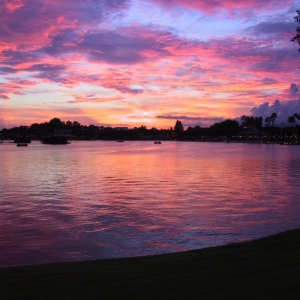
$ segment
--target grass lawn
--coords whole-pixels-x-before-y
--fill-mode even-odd
[[[67,263],[6,268],[0,268],[0,299],[300,299],[300,230],[294,230],[253,241],[178,253],[142,257]]]

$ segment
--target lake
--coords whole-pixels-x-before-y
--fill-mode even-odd
[[[55,262],[102,259],[155,254],[196,249],[257,238],[300,227],[300,147],[265,144],[190,142],[163,141],[161,145],[150,141],[127,141],[120,143],[113,141],[73,141],[68,145],[44,145],[35,140],[27,147],[18,147],[14,144],[0,144],[0,157],[1,161],[0,176],[0,266],[24,265]]]

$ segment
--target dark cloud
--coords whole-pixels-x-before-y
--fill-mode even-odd
[[[221,122],[225,120],[224,118],[216,117],[192,117],[181,115],[158,115],[160,116],[156,116],[156,118],[174,120],[178,120],[182,121],[183,125],[186,126],[194,127],[195,126],[203,126],[205,127],[213,125],[213,124]]]
[[[292,31],[293,32],[294,32],[296,28],[296,23],[291,21],[292,22],[283,21],[281,22],[263,22],[256,25],[248,28],[246,31],[256,35],[271,35],[282,36],[286,35],[290,36]]]

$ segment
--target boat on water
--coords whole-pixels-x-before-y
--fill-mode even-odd
[[[51,137],[47,137],[42,140],[41,143],[44,144],[60,145],[65,144],[70,144],[70,141],[69,143],[67,137],[63,136],[49,136]]]
[[[26,147],[29,145],[26,143],[17,143],[17,147]]]
[[[25,144],[31,143],[31,139],[26,137],[21,137],[14,139],[14,143],[18,144],[19,142],[19,144],[23,144],[27,143]]]
[[[161,144],[161,141],[155,141],[154,144]]]

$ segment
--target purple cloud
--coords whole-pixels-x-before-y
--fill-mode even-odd
[[[290,22],[284,21],[282,22],[263,22],[256,25],[248,28],[247,31],[256,35],[267,35],[286,36],[291,36],[291,32],[295,32],[296,26],[295,22]]]
[[[263,79],[262,82],[263,85],[270,85],[278,83],[278,80],[271,78],[267,78],[267,77]]]
[[[262,116],[264,120],[265,118],[270,116],[273,112],[277,114],[276,124],[288,125],[288,117],[294,115],[294,113],[300,113],[300,99],[297,100],[284,101],[276,100],[275,100],[273,104],[266,102],[257,107],[252,108],[251,112],[254,117],[257,117]]]
[[[298,86],[296,85],[298,84],[292,83],[290,86],[289,90],[289,94],[293,97],[294,97],[298,94],[299,90]]]
[[[205,127],[213,125],[213,124],[221,122],[225,120],[224,118],[216,117],[191,117],[183,115],[159,115],[155,117],[161,119],[176,120],[181,120],[184,126],[189,126],[193,127],[198,126],[203,126]]]
[[[113,101],[106,95],[96,96],[99,86],[112,90],[115,97],[124,97],[128,104],[134,106],[130,96],[145,93],[149,102],[153,100],[153,107],[158,107],[157,97],[169,99],[179,106],[183,98],[192,103],[199,96],[199,103],[211,101],[226,102],[228,106],[216,105],[226,116],[233,113],[233,103],[239,102],[238,98],[245,99],[238,112],[266,101],[276,93],[288,99],[299,96],[298,86],[294,83],[286,90],[282,89],[283,83],[297,82],[298,65],[294,63],[299,55],[289,41],[295,26],[292,16],[292,1],[283,2],[279,0],[251,0],[241,1],[235,0],[215,1],[193,0],[146,0],[149,11],[144,21],[141,16],[134,15],[134,11],[141,11],[140,2],[133,0],[86,0],[78,1],[64,0],[1,0],[0,5],[1,16],[0,27],[0,74],[5,84],[1,84],[0,99],[6,100],[14,94],[21,95],[37,92],[45,92],[42,85],[45,81],[52,84],[50,92],[54,91],[59,94],[57,101],[64,103],[71,99],[73,103]],[[223,11],[219,23],[230,22],[229,16],[248,16],[251,12],[256,18],[248,19],[249,24],[255,24],[242,32],[237,28],[228,27],[228,35],[220,38],[201,35],[201,31],[211,20],[210,14]],[[80,84],[84,86],[85,91],[94,91],[78,98],[68,97],[66,88],[63,93],[60,85],[69,88]],[[186,123],[198,125],[219,122],[221,118],[206,119],[181,116]],[[185,15],[189,17],[201,16],[191,31],[187,25],[193,20],[185,19]],[[34,83],[13,79],[17,75],[24,79],[40,78]],[[161,13],[167,16],[164,20],[151,20],[152,8],[155,19]],[[179,19],[170,24],[175,12],[181,15]],[[38,86],[33,89],[25,89],[34,84]],[[159,9],[150,5],[154,3],[160,5]],[[24,101],[32,102],[30,98],[23,97]],[[284,8],[286,12],[282,10],[279,17],[279,8]],[[235,25],[242,19],[235,18]],[[145,90],[134,86],[146,86]],[[212,21],[212,29],[217,24]],[[207,115],[215,113],[211,110]],[[182,37],[193,36],[191,39]],[[171,115],[166,117],[179,118]]]
[[[145,91],[142,89],[135,89],[127,87],[125,84],[121,84],[107,83],[108,84],[103,84],[104,87],[117,90],[123,93],[126,93],[134,95],[143,93]]]
[[[152,31],[150,28],[129,28],[120,32],[105,31],[93,32],[87,32],[82,34],[69,29],[56,36],[53,36],[51,44],[44,49],[45,52],[53,56],[63,57],[65,55],[70,55],[77,54],[84,55],[89,61],[98,62],[104,62],[114,64],[134,64],[144,61],[148,58],[142,53],[145,51],[152,51],[158,54],[156,56],[165,56],[170,55],[170,52],[165,49],[168,45],[167,41],[175,38],[171,33],[167,32]]]
[[[5,100],[9,100],[9,97],[8,96],[1,93],[1,90],[0,92],[0,99]]]
[[[100,0],[90,0],[78,1],[66,0],[62,1],[58,0],[49,0],[51,1],[37,0],[33,1],[29,0],[21,0],[17,2],[3,0],[0,4],[1,17],[0,30],[0,35],[3,42],[10,43],[15,42],[22,36],[27,36],[27,39],[19,40],[18,43],[22,45],[32,45],[33,39],[37,39],[39,34],[48,32],[53,35],[59,31],[77,26],[82,26],[86,27],[88,24],[92,24],[114,17],[128,7],[129,0]],[[40,41],[46,41],[45,36],[40,35]]]
[[[28,68],[24,70],[29,71],[47,72],[56,72],[61,71],[66,69],[66,66],[62,65],[43,64],[42,64],[35,64],[33,65]]]
[[[32,74],[33,77],[37,78],[46,79],[55,82],[62,83],[66,84],[69,83],[69,79],[63,78],[61,74],[67,69],[67,67],[63,65],[42,64],[35,64],[26,69],[23,70],[26,71],[30,71],[38,74]]]
[[[3,50],[2,55],[1,64],[8,66],[15,66],[26,63],[32,63],[37,61],[43,58],[45,55],[34,50],[30,51],[14,50],[9,49],[11,50]],[[12,71],[16,71],[14,70],[12,69]]]
[[[0,65],[0,73],[1,75],[12,74],[17,72],[16,70],[10,67],[1,67]]]

